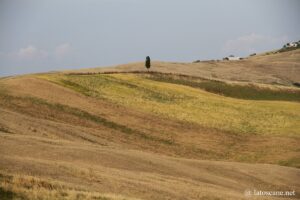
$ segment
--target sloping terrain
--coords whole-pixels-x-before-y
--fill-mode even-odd
[[[160,63],[161,69],[155,68],[158,63],[154,63],[153,71],[149,73],[131,65],[109,70],[127,73],[96,73],[98,69],[67,73],[51,73],[2,78],[0,84],[0,199],[204,199],[249,199],[244,193],[246,190],[279,191],[296,191],[296,195],[288,198],[299,199],[300,183],[300,148],[300,89],[290,85],[298,79],[299,74],[285,75],[278,70],[275,64],[281,62],[278,56],[284,55],[294,64],[295,70],[299,70],[298,58],[292,58],[291,51],[288,57],[285,53],[257,56],[236,63],[219,61],[215,64],[240,69],[237,64],[245,62],[270,62],[275,68],[268,72],[266,64],[262,64],[265,69],[253,70],[260,67],[248,65],[254,75],[261,70],[260,75],[253,79],[241,82],[246,76],[237,74],[228,78],[226,73],[221,72],[218,66],[210,69],[217,71],[218,77],[211,79],[201,72],[210,63],[200,63],[198,73],[194,68],[197,64],[176,64]],[[286,199],[286,196],[252,196],[252,199]],[[271,84],[275,78],[278,83],[286,85]],[[282,77],[276,78],[275,73],[281,73]]]
[[[300,83],[300,49],[279,53],[272,53],[262,54],[251,57],[249,57],[239,61],[204,61],[197,63],[179,63],[153,62],[151,70],[166,73],[182,74],[186,75],[212,79],[248,82],[262,83],[284,85],[290,86],[296,83]],[[114,67],[86,69],[78,70],[66,71],[66,73],[87,73],[110,72],[121,72],[146,71],[143,61],[138,63],[133,63]]]

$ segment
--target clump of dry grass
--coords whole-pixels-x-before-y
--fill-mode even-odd
[[[136,199],[130,198],[119,195],[113,194],[103,194],[93,191],[86,191],[80,188],[76,188],[68,186],[64,183],[48,179],[46,180],[44,179],[26,175],[10,175],[6,173],[0,172],[0,194],[1,200],[50,200],[54,199],[67,200],[85,200],[89,199],[98,200],[138,200]]]

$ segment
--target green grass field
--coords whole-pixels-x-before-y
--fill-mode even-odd
[[[117,104],[123,105],[146,112],[153,113],[167,117],[198,124],[205,127],[214,128],[238,134],[286,135],[295,136],[299,136],[300,130],[300,118],[299,91],[264,89],[249,85],[237,85],[220,82],[206,80],[202,81],[170,76],[160,76],[132,74],[100,74],[96,75],[41,75],[40,77],[72,89],[85,95],[108,100]]]
[[[204,79],[192,77],[184,76],[180,76],[165,74],[150,74],[148,75],[146,74],[142,76],[151,80],[169,83],[184,85],[205,90],[206,91],[225,96],[230,97],[241,99],[252,100],[258,100],[291,101],[300,102],[300,90],[292,90],[282,89],[276,88],[260,87],[254,84],[243,84],[245,85],[237,84],[232,84],[220,81]]]

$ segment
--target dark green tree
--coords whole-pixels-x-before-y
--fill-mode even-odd
[[[146,59],[145,63],[145,67],[149,70],[151,66],[151,60],[149,56],[147,56]]]

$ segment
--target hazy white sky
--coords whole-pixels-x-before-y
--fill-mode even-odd
[[[286,42],[300,40],[300,0],[211,0],[204,1],[196,0],[0,0],[0,76],[16,74],[89,67],[105,66],[144,60],[148,54],[153,60],[172,61],[188,61],[210,59],[219,59],[230,54],[245,56],[251,53],[264,51],[281,47]]]

